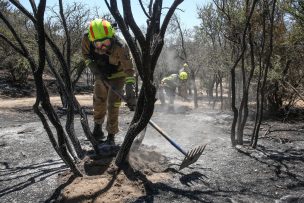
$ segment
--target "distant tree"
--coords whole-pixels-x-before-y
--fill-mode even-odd
[[[0,52],[0,65],[3,69],[7,70],[10,74],[10,81],[17,82],[26,83],[28,78],[27,77],[29,73],[28,65],[26,64],[25,60],[19,58],[21,56],[10,47],[7,47],[7,44],[1,42],[0,47],[1,47]],[[11,19],[12,22],[17,25],[15,29],[22,33],[22,38],[27,39],[25,43],[30,46],[33,42],[29,40],[32,33],[32,31],[28,23],[28,19],[24,19],[20,12],[13,10],[9,5],[9,1],[2,1],[0,4],[0,9],[4,15]],[[13,37],[8,29],[4,23],[0,21],[0,32],[11,40],[13,40]]]
[[[217,9],[222,17],[223,21],[222,27],[223,31],[223,36],[229,41],[233,63],[230,68],[231,88],[231,105],[234,115],[233,121],[231,127],[231,141],[233,146],[237,144],[243,144],[243,133],[247,120],[249,111],[248,102],[252,79],[253,79],[256,67],[260,68],[257,75],[257,87],[256,114],[255,125],[252,136],[252,141],[251,145],[255,147],[258,139],[258,135],[263,115],[263,108],[265,97],[265,87],[268,76],[268,71],[271,65],[271,61],[273,46],[273,23],[276,1],[260,1],[254,0],[238,1],[230,0],[232,1],[214,0]],[[236,87],[238,74],[241,81],[240,90],[238,90],[240,99],[240,103],[236,101]],[[214,33],[211,26],[209,33]]]
[[[223,110],[224,106],[223,101],[223,78],[228,75],[228,68],[230,64],[226,62],[230,59],[227,53],[227,49],[229,46],[227,40],[224,36],[224,32],[223,25],[224,19],[221,13],[210,3],[202,7],[198,7],[198,16],[201,21],[201,25],[197,28],[197,35],[200,35],[200,39],[204,41],[204,45],[206,50],[206,57],[202,59],[204,59],[204,65],[201,72],[203,72],[202,77],[203,83],[207,91],[207,96],[209,97],[209,101],[213,99],[213,109],[215,104],[218,99],[218,86],[220,86],[220,93],[221,109]],[[215,90],[216,98],[213,97],[214,88],[215,86]]]
[[[74,3],[61,8],[60,9],[60,4],[49,8],[50,14],[47,20],[47,32],[51,39],[56,45],[60,50],[61,54],[65,57],[65,60],[70,68],[69,68],[71,80],[71,88],[73,92],[76,84],[80,78],[86,67],[84,61],[81,56],[80,49],[81,40],[83,33],[87,26],[87,22],[89,21],[89,10],[83,4],[79,3]],[[59,73],[62,78],[65,78],[63,70],[60,66],[60,61],[55,59],[57,59],[56,54],[49,50],[48,60],[48,64],[54,76],[54,69]],[[67,98],[64,92],[57,79],[57,87],[58,87],[64,109],[68,107]],[[61,33],[68,33],[64,35]],[[64,24],[65,21],[66,27]],[[65,20],[64,22],[63,17]]]
[[[170,25],[170,31],[172,39],[171,40],[171,46],[176,48],[175,49],[177,54],[177,56],[180,62],[178,65],[179,66],[178,70],[182,69],[185,62],[186,64],[187,62],[189,71],[187,70],[189,77],[190,82],[188,83],[191,93],[191,86],[193,87],[194,93],[194,107],[197,108],[198,106],[197,95],[197,91],[196,82],[195,84],[196,77],[199,67],[195,62],[197,60],[194,60],[191,56],[192,52],[189,51],[195,49],[197,45],[192,41],[192,34],[190,30],[184,29],[182,27],[181,23],[181,19],[175,14],[174,14],[171,20]]]
[[[304,74],[302,70],[302,61],[301,59],[304,55],[303,47],[304,35],[303,37],[304,27],[303,18],[304,14],[303,3],[302,1],[291,0],[289,1],[285,1],[279,2],[279,9],[276,14],[274,29],[274,54],[272,67],[269,73],[269,80],[266,85],[267,105],[268,113],[274,114],[276,115],[283,112],[287,118],[291,109],[296,105],[299,100],[303,100],[304,89],[303,82]]]

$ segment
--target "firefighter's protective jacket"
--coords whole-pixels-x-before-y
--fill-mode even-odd
[[[163,78],[161,82],[162,86],[167,87],[173,89],[174,89],[180,85],[180,80],[178,74],[171,74],[170,76]]]

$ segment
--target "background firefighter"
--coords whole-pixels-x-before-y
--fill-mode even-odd
[[[106,131],[109,133],[106,142],[109,144],[115,144],[114,139],[115,134],[119,132],[118,125],[118,120],[119,108],[121,104],[120,98],[102,82],[105,80],[117,91],[121,93],[125,84],[127,104],[130,108],[134,110],[136,103],[134,88],[135,80],[134,76],[134,71],[132,62],[128,47],[124,42],[115,35],[115,31],[110,22],[100,19],[91,20],[88,30],[88,32],[83,35],[82,44],[82,53],[87,65],[95,76],[93,103],[94,113],[94,125],[93,136],[100,141],[105,138],[102,128],[102,124],[104,123],[106,114],[107,113]]]
[[[168,109],[169,111],[173,111],[174,109],[174,101],[176,93],[176,88],[180,87],[182,85],[187,83],[184,82],[186,82],[188,78],[188,74],[185,72],[183,71],[178,74],[171,74],[170,76],[166,77],[161,80],[161,84],[160,86],[161,90],[160,91],[162,95],[163,90],[161,89],[164,89],[169,100],[169,105]],[[164,97],[162,97],[161,102],[165,103],[165,101]]]
[[[178,91],[180,95],[183,99],[184,101],[187,100],[188,94],[187,90],[189,89],[189,94],[191,94],[191,80],[187,80],[189,79],[185,80],[182,80],[181,83],[183,83],[179,86],[178,87]],[[185,72],[188,74],[188,78],[190,75],[190,69],[187,63],[184,63],[182,68],[178,71],[180,72],[178,73]]]

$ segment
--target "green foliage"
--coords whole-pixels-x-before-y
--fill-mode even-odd
[[[31,71],[30,66],[28,62],[24,57],[20,57],[19,55],[14,55],[7,57],[4,62],[5,68],[10,72],[11,78],[11,79],[13,82],[26,83],[29,75]]]
[[[269,84],[270,83],[274,81],[278,81],[282,79],[283,75],[282,74],[282,69],[281,56],[279,55],[274,55],[272,58],[272,67],[269,71],[268,76],[269,81],[268,79]]]

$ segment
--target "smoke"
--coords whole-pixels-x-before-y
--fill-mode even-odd
[[[180,65],[177,59],[177,55],[176,51],[171,49],[167,49],[165,55],[166,62],[167,64],[168,72],[172,72],[176,73],[179,69]]]
[[[181,66],[180,63],[180,61],[178,60],[176,51],[174,49],[164,48],[158,60],[158,62],[156,68],[156,75],[159,76],[163,77],[173,73],[177,73]]]
[[[199,146],[207,144],[207,151],[220,140],[229,143],[229,137],[224,135],[226,130],[229,129],[229,122],[231,118],[230,114],[220,113],[220,114],[216,111],[203,108],[195,109],[192,108],[192,103],[179,101],[175,102],[174,108],[175,112],[171,113],[165,112],[166,108],[157,104],[152,119],[166,134],[186,152]],[[154,147],[155,151],[160,153],[168,158],[172,163],[180,164],[185,156],[181,153],[152,127],[149,124],[147,130],[143,143],[146,146]]]
[[[155,172],[159,172],[164,171],[167,167],[168,169],[168,159],[163,155],[158,152],[151,149],[147,149],[147,145],[144,150],[139,149],[135,150],[132,150],[129,155],[129,162],[132,167],[133,168],[137,170],[145,170],[145,171],[149,170]]]

